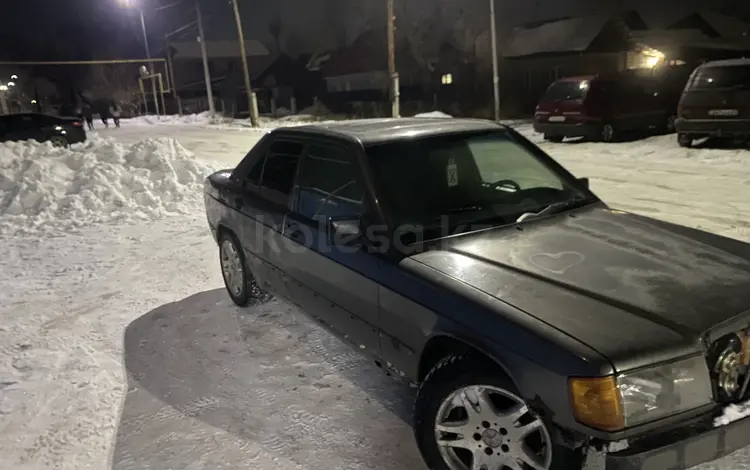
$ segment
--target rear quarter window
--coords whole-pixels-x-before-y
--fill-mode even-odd
[[[585,96],[589,86],[589,81],[559,81],[552,84],[546,91],[543,97],[543,100],[548,101],[582,100]]]
[[[741,65],[737,66],[723,66],[703,67],[696,70],[688,88],[697,90],[704,89],[750,88],[750,65]]]

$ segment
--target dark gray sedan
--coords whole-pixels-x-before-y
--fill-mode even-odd
[[[577,179],[536,146],[512,129],[487,121],[450,119],[383,119],[278,129],[265,135],[236,168],[211,174],[204,187],[208,224],[218,244],[222,271],[228,294],[237,305],[248,306],[269,292],[295,305],[395,377],[420,385],[413,413],[416,442],[431,470],[568,470],[580,468],[592,448],[606,452],[607,469],[683,469],[713,459],[750,444],[750,419],[719,420],[727,406],[749,399],[750,246],[731,239],[610,208],[589,190],[587,179]]]

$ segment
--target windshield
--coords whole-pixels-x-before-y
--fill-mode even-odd
[[[542,99],[544,101],[582,100],[584,98],[589,86],[589,81],[559,81],[552,84],[545,93]]]
[[[691,89],[705,89],[740,88],[750,88],[750,65],[742,66],[705,67],[698,70],[691,84]]]
[[[592,202],[593,196],[562,170],[556,169],[554,162],[544,160],[549,157],[535,155],[532,144],[524,145],[505,132],[436,137],[378,145],[367,148],[369,162],[381,196],[395,225],[414,226],[428,228],[475,224],[500,225],[514,222],[524,212],[537,212],[554,203],[569,201],[576,203]]]

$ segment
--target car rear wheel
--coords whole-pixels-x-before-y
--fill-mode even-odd
[[[61,148],[65,148],[69,147],[69,145],[68,141],[64,137],[58,136],[54,136],[49,139],[49,142],[55,147]]]
[[[678,142],[678,145],[681,147],[688,148],[692,147],[693,139],[690,135],[686,134],[678,134],[677,138]]]
[[[616,132],[614,126],[611,124],[606,124],[602,126],[600,136],[600,140],[607,143],[615,141]]]
[[[502,372],[482,358],[471,355],[446,357],[433,368],[420,387],[415,405],[414,418],[414,432],[421,454],[431,470],[478,470],[482,469],[543,470],[580,470],[583,464],[582,453],[557,444],[553,426],[529,407],[520,396],[514,385]]]
[[[253,303],[257,303],[271,297],[259,287],[255,281],[247,266],[241,245],[234,234],[230,232],[224,231],[219,239],[219,244],[220,262],[223,280],[227,291],[230,297],[235,304],[241,307],[245,307]]]
[[[544,134],[544,139],[545,141],[549,141],[555,143],[559,143],[563,142],[565,136],[561,136]]]
[[[671,115],[666,118],[665,127],[665,129],[667,133],[674,133],[676,130],[676,122],[677,116],[675,115]]]

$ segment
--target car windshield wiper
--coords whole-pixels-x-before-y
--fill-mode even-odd
[[[576,197],[571,199],[550,204],[543,208],[537,212],[528,212],[521,215],[515,222],[518,223],[531,219],[537,218],[561,212],[575,207],[587,201],[587,199],[583,197]]]

